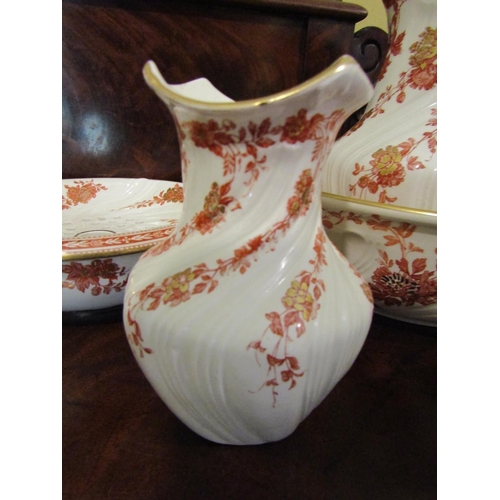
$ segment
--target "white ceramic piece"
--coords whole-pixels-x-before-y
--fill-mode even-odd
[[[144,374],[169,408],[190,428],[205,438],[219,443],[245,445],[279,440],[289,435],[326,396],[351,366],[363,345],[374,311],[368,284],[328,240],[321,223],[321,167],[343,121],[370,98],[374,88],[353,58],[345,56],[319,75],[297,87],[272,96],[241,102],[208,102],[176,93],[176,87],[166,84],[152,61],[143,69],[147,83],[168,106],[176,122],[180,141],[185,198],[179,223],[171,237],[145,252],[131,272],[124,303],[124,326],[131,348]]]
[[[375,312],[392,318],[429,326],[437,326],[437,214],[366,202],[323,193],[323,223],[327,234],[330,239],[369,283],[375,301]]]
[[[144,251],[170,235],[175,227],[180,215],[183,197],[183,189],[179,183],[142,179],[97,178],[93,179],[67,179],[62,181],[62,311],[83,311],[108,308],[122,304],[126,285],[130,270]]]
[[[323,192],[390,205],[412,208],[428,211],[437,211],[437,43],[436,0],[385,0],[390,34],[389,50],[372,98],[359,122],[333,146],[323,173]]]

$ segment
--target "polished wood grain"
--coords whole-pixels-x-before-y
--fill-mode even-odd
[[[63,107],[65,114],[63,137],[63,177],[141,177],[180,180],[180,165],[177,139],[171,118],[166,108],[145,84],[142,75],[142,68],[147,59],[154,59],[169,82],[179,83],[203,76],[211,80],[220,90],[236,100],[278,91],[296,82],[300,71],[300,34],[289,31],[290,21],[279,19],[272,25],[264,25],[257,39],[254,35],[259,18],[243,20],[200,7],[195,16],[180,9],[168,11],[129,10],[110,7],[64,4],[63,21]],[[283,57],[278,61],[261,48],[266,45],[275,47]]]
[[[332,0],[217,0],[216,4],[234,7],[251,8],[259,9],[265,11],[270,11],[281,14],[300,14],[308,16],[323,16],[331,18],[338,17],[356,22],[363,20],[367,15],[366,9],[354,3]],[[213,0],[203,0],[203,3],[208,3],[213,4]]]
[[[83,325],[65,325],[63,331],[63,499],[81,500],[246,499],[424,500],[436,498],[436,330],[375,316],[365,344],[351,369],[327,397],[291,436],[279,442],[251,447],[235,447],[215,444],[198,436],[181,423],[160,400],[141,372],[128,345],[121,322]]]
[[[313,76],[334,62],[338,57],[351,52],[351,46],[353,35],[353,25],[351,21],[347,20],[338,20],[334,23],[330,18],[322,17],[312,17],[308,20],[306,44],[307,49],[304,56],[305,62],[303,80]]]
[[[304,0],[291,2],[259,0],[192,1],[183,3],[164,0],[134,0],[120,1],[64,0],[62,6],[62,65],[63,111],[62,178],[98,177],[142,177],[181,181],[178,143],[173,122],[167,109],[146,85],[141,74],[146,60],[153,59],[168,82],[180,83],[204,76],[225,94],[236,100],[262,96],[289,88],[322,70],[342,54],[351,52],[354,24],[365,17],[366,10],[353,4],[322,0]]]

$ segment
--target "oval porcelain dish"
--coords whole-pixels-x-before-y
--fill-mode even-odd
[[[322,192],[323,224],[329,238],[339,250],[361,274],[368,283],[373,295],[376,313],[396,319],[429,326],[437,326],[437,213],[401,207],[388,206],[376,203],[363,201]]]
[[[62,310],[70,312],[104,309],[122,304],[129,273],[144,251],[170,235],[176,226],[181,212],[183,201],[183,188],[181,183],[157,180],[113,178],[89,178],[85,179],[66,179],[62,181]]]

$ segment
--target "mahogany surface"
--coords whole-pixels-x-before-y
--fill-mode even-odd
[[[62,178],[111,177],[147,178],[181,181],[180,161],[175,127],[167,108],[145,84],[141,70],[148,59],[154,60],[169,83],[181,83],[200,77],[206,77],[225,94],[236,100],[263,96],[290,88],[322,70],[343,54],[356,52],[358,60],[365,69],[365,55],[354,47],[353,32],[355,23],[363,19],[367,13],[361,6],[330,0],[232,0],[175,2],[171,0],[62,0],[62,87],[63,93]]]
[[[121,322],[63,326],[63,499],[107,499],[139,500],[186,499],[296,499],[377,500],[436,499],[437,438],[436,383],[436,329],[410,324],[375,316],[367,339],[359,356],[350,370],[327,397],[289,437],[279,442],[257,446],[237,447],[215,444],[196,435],[175,417],[156,394],[143,375],[127,342]]]

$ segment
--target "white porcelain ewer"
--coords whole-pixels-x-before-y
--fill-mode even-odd
[[[143,70],[146,81],[169,108],[177,126],[181,150],[184,196],[183,210],[177,228],[170,238],[146,251],[131,272],[124,300],[124,325],[133,353],[148,380],[172,412],[196,433],[214,442],[230,444],[256,444],[279,440],[291,434],[302,420],[322,401],[351,366],[365,341],[374,309],[368,285],[326,237],[321,220],[321,167],[344,119],[368,101],[374,89],[354,59],[345,55],[329,68],[303,84],[275,95],[236,103],[219,93],[204,79],[178,86],[166,84],[154,63],[148,62]]]

